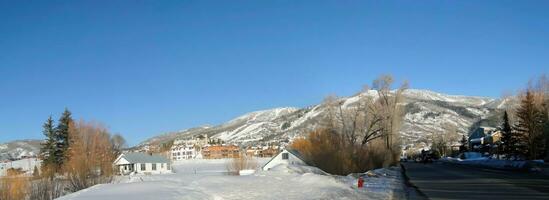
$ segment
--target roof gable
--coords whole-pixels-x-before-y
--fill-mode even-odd
[[[153,155],[142,153],[126,153],[120,156],[126,160],[130,163],[166,163],[170,162],[165,158],[159,155]]]
[[[273,157],[267,162],[262,166],[262,168],[269,164],[272,161],[277,157],[281,155],[282,153],[287,152],[293,155],[297,158],[301,160],[302,161],[304,162],[302,163],[308,163],[306,162],[305,161],[305,160],[298,151],[291,149],[284,149],[275,156]]]

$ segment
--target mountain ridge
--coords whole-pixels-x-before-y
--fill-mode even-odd
[[[286,144],[296,137],[304,136],[307,132],[316,128],[322,123],[322,117],[325,111],[322,104],[314,104],[303,108],[293,107],[280,107],[249,112],[217,125],[206,125],[154,135],[131,148],[134,149],[141,149],[151,145],[158,145],[179,138],[188,138],[193,136],[206,134],[210,137],[222,139],[230,143],[249,145],[264,143],[279,143]],[[431,135],[444,131],[442,125],[447,124],[454,125],[460,134],[464,134],[468,132],[469,127],[480,119],[487,121],[496,121],[498,112],[511,106],[515,103],[511,98],[499,99],[479,96],[451,95],[423,89],[409,89],[404,92],[405,99],[403,103],[405,107],[405,114],[401,134],[405,143],[428,143]],[[0,144],[0,158],[4,159],[17,158],[27,154],[38,155],[39,145],[42,140],[34,140],[17,140]],[[359,93],[352,96],[337,98],[346,106],[352,106],[360,98]],[[377,95],[376,90],[365,91],[362,96],[368,96]],[[488,123],[492,126],[498,125],[493,122]]]
[[[214,126],[196,129],[191,129],[181,132],[171,132],[169,137],[158,138],[152,137],[138,144],[136,148],[180,138],[186,138],[201,134],[206,134],[211,137],[221,139],[230,143],[247,144],[278,142],[287,143],[294,137],[302,136],[309,131],[319,126],[322,121],[321,117],[324,112],[322,103],[301,108],[291,107],[281,107],[250,112],[239,116],[224,123]],[[405,99],[404,103],[406,108],[401,134],[407,142],[428,142],[427,133],[442,132],[441,124],[451,124],[455,126],[460,134],[465,134],[470,126],[479,119],[488,118],[493,114],[506,107],[507,100],[479,96],[451,95],[423,89],[409,89],[404,92]],[[358,99],[360,93],[349,97],[344,97],[337,99],[343,102],[344,106],[352,106]],[[370,90],[363,93],[367,96],[377,95],[376,91]]]

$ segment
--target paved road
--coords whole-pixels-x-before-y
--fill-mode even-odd
[[[430,199],[477,199],[490,200],[511,199],[515,200],[522,199],[544,199],[549,200],[549,176],[540,173],[520,172],[513,172],[497,170],[484,169],[448,164],[437,163],[431,164],[409,163],[403,163],[411,184],[417,187],[419,191]]]

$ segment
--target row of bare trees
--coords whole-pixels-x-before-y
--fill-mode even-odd
[[[113,170],[112,163],[116,157],[114,146],[111,142],[111,137],[107,129],[100,124],[92,122],[81,121],[73,123],[69,126],[69,139],[70,143],[68,160],[64,166],[65,173],[68,179],[68,189],[71,191],[77,191],[92,186],[96,184],[110,182],[113,174]]]
[[[402,104],[404,100],[403,92],[409,87],[406,82],[396,89],[392,89],[394,79],[390,76],[386,75],[380,77],[373,82],[372,90],[367,86],[354,97],[344,101],[334,96],[327,97],[322,105],[326,108],[326,119],[321,128],[309,133],[308,137],[295,140],[291,147],[301,152],[308,162],[330,173],[343,175],[355,172],[363,172],[369,169],[397,164],[400,153],[400,137],[399,132],[402,124],[404,111]]]

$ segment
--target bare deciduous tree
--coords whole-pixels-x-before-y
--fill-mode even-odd
[[[68,161],[65,165],[65,170],[68,176],[69,184],[69,189],[72,191],[76,191],[101,183],[110,182],[113,171],[112,163],[114,159],[113,151],[109,133],[106,128],[99,124],[86,122],[81,120],[81,122],[71,123],[69,127],[70,148],[69,152]]]
[[[326,110],[326,122],[324,123],[326,130],[317,130],[311,133],[310,137],[315,137],[319,140],[326,139],[332,140],[332,142],[324,142],[318,143],[314,141],[308,141],[312,144],[321,144],[327,146],[321,151],[327,151],[326,147],[341,153],[338,155],[333,155],[341,158],[342,163],[349,166],[336,167],[332,170],[340,174],[344,172],[365,170],[368,166],[372,166],[370,162],[371,158],[365,157],[366,152],[371,153],[375,151],[368,151],[367,147],[377,140],[384,139],[385,147],[391,153],[383,152],[385,162],[384,165],[390,165],[396,162],[400,153],[399,144],[399,132],[403,116],[403,109],[401,105],[404,99],[403,93],[407,88],[407,83],[402,84],[397,90],[391,90],[393,80],[391,76],[382,76],[373,82],[374,90],[371,90],[366,86],[356,95],[344,101],[333,95],[329,96],[324,100],[323,105]],[[376,147],[379,147],[379,142],[376,142]],[[327,136],[330,134],[337,134],[333,136]]]
[[[121,153],[122,149],[127,148],[127,144],[125,139],[124,138],[124,137],[119,134],[116,134],[111,137],[112,148],[116,156]]]

